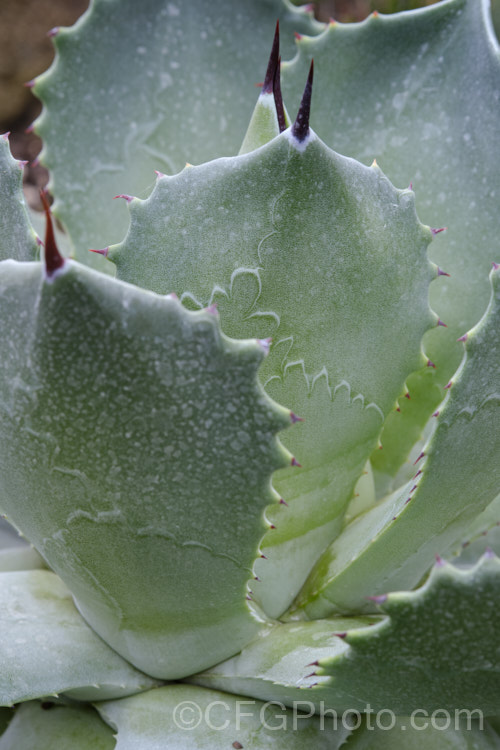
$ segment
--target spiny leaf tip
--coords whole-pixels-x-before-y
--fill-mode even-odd
[[[46,219],[45,246],[44,252],[46,272],[48,277],[51,276],[64,265],[64,258],[60,253],[55,240],[51,210],[48,199],[48,194],[46,190],[40,189],[40,196],[44,210]]]
[[[314,60],[311,60],[311,64],[308,77],[297,116],[292,128],[292,135],[300,142],[305,140],[309,133],[309,124],[311,103],[314,68]]]

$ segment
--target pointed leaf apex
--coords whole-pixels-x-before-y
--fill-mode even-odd
[[[291,130],[293,137],[300,142],[303,142],[309,134],[309,123],[313,81],[314,67],[314,62],[312,59],[308,77],[297,116]]]
[[[262,94],[269,94],[273,93],[275,76],[279,58],[279,46],[280,42],[279,37],[279,19],[276,24],[275,33],[265,78],[262,89]]]
[[[280,70],[281,72],[281,57],[279,57],[273,81],[273,93],[278,123],[280,134],[286,130],[286,121],[284,108],[281,89]]]
[[[89,249],[89,252],[91,252],[99,254],[105,256],[103,257],[107,257],[109,252],[109,246],[101,249]]]
[[[264,339],[257,339],[257,342],[259,345],[264,351],[266,355],[269,353],[270,346],[272,342],[272,338],[268,338]]]
[[[48,197],[47,191],[42,189],[40,192],[40,196],[44,209],[46,220],[45,246],[44,253],[47,278],[53,276],[55,272],[62,268],[65,262],[57,247],[54,234],[52,217]]]
[[[386,602],[388,598],[388,594],[381,594],[383,595],[369,596],[366,598],[378,604],[381,604]]]

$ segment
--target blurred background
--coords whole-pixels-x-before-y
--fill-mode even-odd
[[[49,31],[56,26],[71,26],[88,7],[90,0],[0,0],[0,133],[11,131],[11,147],[15,157],[29,162],[25,174],[25,188],[28,201],[35,208],[39,208],[38,189],[47,183],[47,173],[35,160],[41,148],[40,138],[29,131],[29,127],[40,111],[40,104],[26,84],[50,66],[53,58],[53,50]],[[314,3],[316,16],[321,20],[328,21],[331,17],[341,22],[361,21],[374,10],[384,13],[392,13],[433,4],[436,0],[318,0]],[[500,0],[492,0],[493,20],[499,35],[500,25]],[[301,4],[300,0],[292,0],[297,4]]]

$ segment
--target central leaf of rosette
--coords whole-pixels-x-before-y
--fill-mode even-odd
[[[331,151],[307,126],[300,131],[295,127],[250,153],[186,168],[174,177],[161,176],[148,200],[130,200],[131,226],[124,243],[110,248],[107,256],[117,265],[117,277],[160,293],[176,292],[187,306],[197,309],[217,302],[223,331],[234,338],[272,337],[271,351],[259,374],[267,393],[305,419],[282,439],[301,466],[274,475],[273,483],[285,502],[267,512],[272,525],[260,545],[265,557],[254,566],[259,578],[252,590],[267,615],[278,618],[290,605],[319,556],[341,529],[344,512],[368,458],[376,446],[384,421],[404,392],[407,375],[426,364],[421,349],[422,335],[438,321],[428,304],[428,287],[437,270],[428,260],[426,249],[433,235],[416,217],[413,191],[396,189],[376,166],[368,167]]]

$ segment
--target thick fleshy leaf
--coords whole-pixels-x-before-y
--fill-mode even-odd
[[[316,81],[312,123],[319,135],[332,147],[367,164],[375,157],[384,171],[396,185],[414,184],[419,217],[435,228],[448,227],[432,249],[431,258],[452,276],[431,289],[431,306],[448,325],[448,331],[426,336],[425,348],[438,370],[430,377],[444,386],[460,361],[461,349],[454,341],[479,320],[488,303],[487,271],[498,243],[498,197],[500,190],[500,149],[497,135],[500,116],[500,66],[498,46],[489,18],[489,0],[446,0],[421,10],[388,16],[374,15],[360,24],[331,24],[326,32],[314,39],[302,38],[298,43],[299,56],[283,67],[283,90],[290,107],[297,106],[311,57],[315,57]],[[375,471],[394,475],[398,464],[412,448],[409,437],[419,422],[421,430],[440,399],[436,392],[434,404],[427,399],[419,400],[417,390],[398,421],[394,417],[382,437],[383,450],[373,456]]]
[[[274,508],[269,517],[275,527],[261,545],[267,558],[256,567],[260,580],[253,589],[267,614],[276,618],[288,607],[323,549],[341,529],[343,512],[380,433],[383,421],[403,392],[406,377],[422,365],[421,337],[436,321],[428,306],[428,286],[436,274],[425,254],[432,233],[417,221],[412,191],[395,189],[375,165],[369,169],[328,149],[311,131],[302,142],[288,129],[265,146],[246,155],[217,160],[198,167],[189,167],[175,177],[161,177],[149,200],[130,202],[131,226],[125,242],[109,249],[109,256],[117,265],[117,276],[160,293],[174,291],[187,303],[198,308],[217,300],[223,331],[234,337],[273,336],[272,351],[260,374],[268,394],[306,420],[282,439],[304,468],[275,477],[275,487],[289,505]]]
[[[379,604],[385,618],[334,618],[303,623],[294,622],[267,628],[237,656],[190,679],[203,686],[237,692],[265,700],[279,700],[291,707],[295,701],[310,702],[311,709],[320,714],[326,708],[341,712],[351,710],[363,713],[391,711],[398,715],[410,715],[414,712],[453,711],[458,708],[475,711],[474,718],[495,714],[500,698],[500,635],[495,610],[500,590],[500,561],[488,552],[476,566],[462,569],[441,562],[432,571],[428,582],[417,591],[391,594]]]
[[[310,691],[312,686],[330,682],[328,677],[318,677],[313,666],[321,659],[327,659],[344,652],[349,647],[335,634],[372,625],[379,621],[379,615],[361,618],[334,618],[309,622],[295,622],[271,625],[261,630],[256,638],[237,655],[209,670],[189,678],[190,682],[206,687],[244,695],[266,701],[277,700],[290,707],[299,703],[303,704],[303,708],[320,713],[325,696],[320,690]],[[336,706],[343,700],[341,695],[332,699],[330,690],[326,698]],[[353,709],[359,709],[359,704],[355,704]]]
[[[16,160],[11,156],[8,134],[0,136],[0,261],[11,258],[20,261],[26,261],[35,260],[39,254],[39,246],[37,242],[37,237],[30,223],[22,187],[23,163]]]
[[[333,611],[348,612],[366,611],[369,604],[366,597],[414,587],[425,573],[436,554],[444,554],[454,542],[460,542],[471,523],[497,496],[500,485],[500,355],[500,265],[490,272],[492,288],[489,308],[480,323],[466,335],[464,361],[450,383],[449,394],[439,411],[436,428],[418,461],[414,480],[349,525],[324,556],[301,593],[300,602],[310,617],[325,617]]]
[[[112,650],[90,629],[76,609],[69,591],[54,573],[48,571],[0,572],[0,706],[55,694],[66,693],[80,700],[95,700],[117,698],[151,688],[155,684],[153,680],[137,671]]]
[[[199,687],[178,684],[159,688],[130,698],[97,704],[101,716],[110,726],[117,729],[117,741],[116,750],[178,750],[218,750],[222,748],[243,748],[247,750],[336,750],[342,746],[350,730],[340,724],[336,730],[327,725],[322,728],[318,717],[288,710],[281,703],[269,704]]]
[[[313,21],[312,12],[294,8],[287,0],[223,0],[182,2],[162,0],[97,0],[72,29],[61,29],[54,38],[57,55],[54,66],[37,80],[34,91],[46,108],[36,127],[44,142],[42,159],[51,172],[51,186],[56,197],[55,212],[69,231],[79,260],[90,264],[89,248],[120,241],[128,225],[125,208],[111,199],[118,193],[148,195],[154,181],[153,169],[172,174],[180,170],[186,162],[199,163],[215,157],[239,152],[255,100],[255,83],[262,80],[276,18],[280,19],[283,54],[290,57],[294,48],[293,31],[314,34],[325,27]]]
[[[495,610],[500,592],[500,559],[487,552],[473,568],[462,569],[440,562],[434,567],[426,584],[416,591],[391,594],[378,604],[388,619],[372,627],[348,632],[343,641],[351,648],[329,660],[321,660],[316,670],[319,675],[331,674],[331,686],[336,696],[352,701],[352,695],[363,705],[369,703],[374,711],[388,708],[401,715],[406,715],[417,709],[431,712],[439,709],[453,712],[457,708],[479,711],[485,716],[496,714],[500,700],[500,632]],[[328,688],[323,685],[316,689],[328,693]]]
[[[217,316],[211,311],[189,313],[174,297],[160,297],[68,261],[50,277],[38,265],[5,261],[0,272],[1,425],[0,429],[1,497],[4,510],[70,588],[86,621],[118,652],[146,673],[165,678],[184,676],[230,656],[251,640],[261,620],[246,597],[261,539],[269,524],[263,515],[267,505],[279,499],[269,484],[273,470],[289,465],[292,458],[277,441],[276,432],[291,423],[290,412],[273,403],[258,384],[257,371],[267,347],[259,341],[232,341],[221,335]]]
[[[113,750],[115,743],[112,731],[99,717],[95,711],[87,707],[70,707],[46,703],[30,702],[18,707],[6,731],[0,738],[0,750],[61,750]]]

